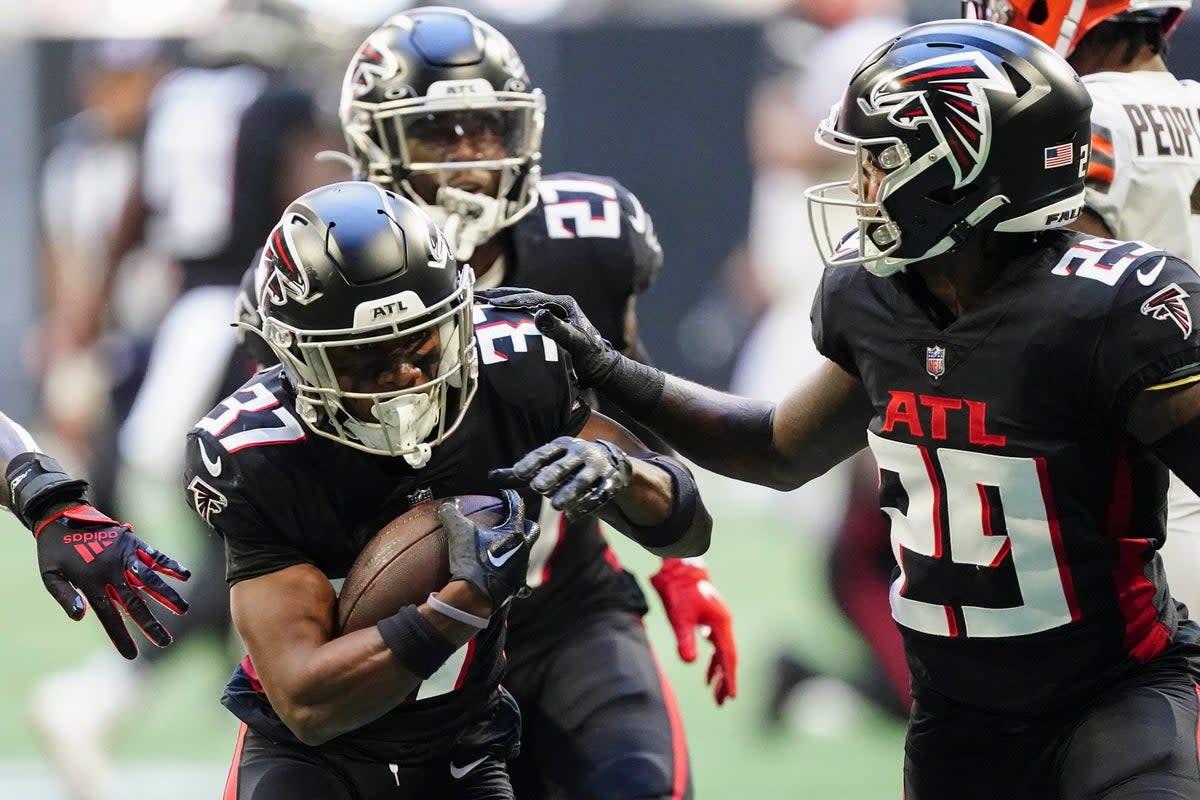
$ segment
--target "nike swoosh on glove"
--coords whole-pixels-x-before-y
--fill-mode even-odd
[[[502,495],[507,508],[505,519],[494,527],[480,527],[452,503],[443,503],[437,508],[438,517],[447,532],[451,580],[466,580],[490,598],[494,610],[499,609],[527,590],[525,579],[530,552],[539,535],[538,524],[526,519],[523,501],[515,491],[503,490]]]

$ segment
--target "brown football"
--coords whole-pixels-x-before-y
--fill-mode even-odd
[[[422,502],[384,526],[363,548],[347,574],[337,604],[337,628],[344,633],[366,628],[395,613],[406,605],[424,603],[429,593],[443,588],[449,579],[448,553],[446,533],[435,512],[441,503],[456,499],[465,515],[482,527],[491,527],[502,521],[505,510],[504,502],[498,497],[467,495]]]

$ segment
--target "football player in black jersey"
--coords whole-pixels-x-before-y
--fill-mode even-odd
[[[637,338],[635,300],[651,283],[663,257],[650,218],[633,194],[611,178],[573,173],[540,175],[539,154],[545,105],[511,43],[491,26],[456,8],[423,8],[392,17],[369,36],[351,60],[343,85],[341,116],[354,167],[360,176],[412,199],[440,223],[458,260],[471,264],[482,285],[517,284],[577,295],[606,337],[628,355],[647,360]],[[635,578],[621,567],[593,518],[569,520],[547,503],[538,519],[544,534],[532,551],[528,581],[533,594],[513,607],[510,623],[508,687],[520,703],[525,721],[521,756],[511,765],[517,795],[527,800],[543,796],[683,798],[692,794],[686,743],[671,691],[656,663],[640,619],[648,607]],[[667,559],[651,582],[661,596],[684,660],[696,660],[696,627],[704,625],[715,649],[707,675],[718,703],[736,694],[736,656],[730,614],[699,560]],[[601,649],[620,654],[610,660],[591,657]]]
[[[530,315],[472,304],[473,273],[455,259],[439,230],[414,203],[370,183],[350,181],[315,190],[294,201],[267,241],[258,279],[262,335],[282,364],[261,372],[199,422],[188,438],[187,492],[192,506],[225,540],[233,619],[250,653],[229,684],[223,701],[245,724],[231,779],[231,798],[288,798],[319,785],[321,798],[415,797],[512,797],[503,763],[516,747],[520,716],[500,682],[508,602],[525,581],[539,505],[551,505],[575,524],[594,515],[661,555],[695,556],[706,550],[711,524],[688,470],[668,457],[654,454],[624,429],[580,401],[568,358],[537,333]],[[329,580],[342,577],[362,547],[381,526],[423,499],[498,492],[499,480],[527,483],[528,524],[518,494],[508,491],[511,518],[498,528],[478,530],[448,503],[438,511],[450,531],[452,583],[420,606],[405,607],[373,628],[339,636],[332,623],[336,598]],[[605,600],[584,592],[542,608],[545,614],[577,614],[580,607]]]
[[[185,614],[189,604],[156,573],[161,573],[186,582],[191,572],[168,556],[154,549],[135,536],[130,525],[113,520],[90,504],[85,493],[89,483],[69,475],[56,460],[42,452],[33,438],[23,427],[0,412],[0,469],[6,478],[0,486],[0,505],[9,510],[32,532],[36,540],[39,568],[46,589],[72,620],[83,619],[89,603],[117,651],[128,660],[137,657],[138,648],[121,617],[124,611],[150,641],[161,648],[170,644],[173,638],[146,604],[142,594],[176,614]]]
[[[1200,797],[1197,753],[1199,630],[1172,600],[1160,559],[1168,467],[1194,489],[1200,485],[1200,335],[1193,323],[1200,280],[1189,265],[1149,244],[1098,238],[1064,229],[1083,210],[1092,102],[1077,76],[1053,50],[1024,33],[988,23],[962,20],[919,25],[884,43],[863,63],[818,133],[818,141],[854,158],[851,179],[810,189],[810,215],[827,267],[813,311],[814,337],[827,362],[777,405],[730,396],[680,380],[622,357],[599,338],[569,301],[528,293],[490,300],[501,307],[535,307],[539,327],[569,350],[579,377],[620,402],[696,462],[727,475],[783,489],[797,486],[869,444],[880,468],[880,504],[889,518],[897,570],[890,598],[913,678],[914,704],[906,742],[905,797],[909,800]],[[850,234],[829,229],[835,207],[851,214]]]

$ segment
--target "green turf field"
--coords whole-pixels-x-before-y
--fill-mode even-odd
[[[718,709],[703,685],[706,655],[692,665],[682,664],[675,652],[674,639],[653,591],[645,581],[652,608],[647,623],[660,658],[676,690],[688,732],[698,797],[702,800],[768,800],[798,798],[829,800],[872,800],[899,797],[902,727],[868,710],[849,720],[838,733],[817,736],[787,728],[769,733],[761,722],[769,660],[780,645],[794,646],[833,670],[852,672],[863,651],[824,594],[819,552],[765,508],[752,516],[741,513],[731,484],[705,477],[702,484],[717,522],[708,560],[713,579],[733,609],[740,652],[739,698]],[[115,737],[123,771],[123,800],[218,797],[237,725],[216,701],[233,661],[213,642],[195,641],[181,647],[158,673],[146,677],[135,717],[129,715]],[[9,558],[0,564],[0,601],[4,609],[4,679],[0,686],[0,798],[65,798],[51,783],[25,719],[26,695],[40,674],[73,665],[94,649],[110,646],[91,616],[82,623],[69,622],[41,587],[27,534],[7,514],[0,518],[0,535],[10,542]],[[183,560],[191,549],[185,537],[166,523],[177,509],[175,496],[142,487],[137,491],[145,513],[132,519],[140,533]],[[654,560],[623,541],[613,541],[625,565],[644,578],[655,569]],[[182,773],[178,789],[165,791],[161,781],[170,778],[180,762],[197,770]]]

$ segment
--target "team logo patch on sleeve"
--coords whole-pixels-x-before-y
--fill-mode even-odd
[[[228,500],[222,493],[196,476],[189,484],[188,489],[194,506],[198,514],[207,522],[211,522],[211,517],[220,513],[228,506]]]
[[[1175,282],[1157,292],[1144,302],[1141,308],[1141,313],[1157,320],[1170,320],[1180,328],[1185,339],[1193,332],[1193,324],[1189,309],[1183,300],[1191,296]]]

